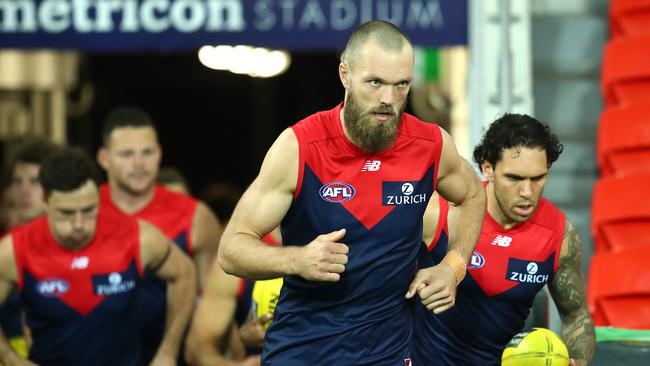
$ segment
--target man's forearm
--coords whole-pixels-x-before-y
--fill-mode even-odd
[[[479,237],[484,219],[486,206],[485,195],[485,191],[482,189],[476,193],[461,204],[450,209],[449,230],[449,238],[448,251],[454,251],[461,255],[465,262],[468,263]]]
[[[585,309],[580,311],[574,316],[570,318],[562,328],[562,338],[568,349],[570,358],[576,359],[577,365],[587,365],[593,357],[595,350],[595,335],[594,326],[588,312]]]
[[[271,279],[294,273],[292,266],[292,256],[297,249],[294,247],[276,247],[265,244],[258,238],[251,235],[243,234],[232,234],[224,233],[219,250],[219,263],[226,273],[240,277],[256,280],[262,280]]]
[[[163,352],[176,357],[179,353],[181,338],[184,333],[192,312],[194,305],[194,300],[197,294],[196,289],[196,279],[194,271],[192,267],[174,280],[168,282],[167,293],[167,318],[164,336],[160,346],[159,352]]]
[[[216,251],[204,249],[195,253],[193,257],[193,261],[196,269],[197,286],[199,290],[199,293],[203,293],[203,291],[210,266],[216,257]]]

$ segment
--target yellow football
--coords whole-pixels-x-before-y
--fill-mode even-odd
[[[532,330],[519,333],[513,337],[504,350],[502,356],[502,366],[565,366],[569,365],[569,358],[566,346],[556,333],[548,329],[542,328],[533,328]]]
[[[270,279],[272,280],[255,281],[252,294],[255,315],[259,318],[266,314],[273,314],[277,304],[283,282],[282,278]],[[269,327],[270,322],[265,324],[265,329]]]

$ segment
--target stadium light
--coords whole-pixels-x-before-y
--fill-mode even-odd
[[[244,74],[254,77],[261,77],[265,78],[279,75],[287,70],[290,64],[291,60],[289,53],[284,51],[240,45],[236,46],[225,46],[204,46],[199,49],[198,54],[198,58],[203,65],[209,68],[217,70],[225,70],[239,74]]]

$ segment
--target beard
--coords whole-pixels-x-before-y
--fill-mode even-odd
[[[345,101],[344,116],[344,122],[345,128],[352,142],[360,148],[370,153],[379,153],[389,148],[394,142],[396,138],[397,132],[402,122],[402,116],[405,106],[405,102],[401,105],[398,111],[395,111],[393,107],[386,105],[380,105],[365,111],[358,105],[351,89]],[[378,113],[389,114],[392,116],[386,121],[377,121],[372,113]]]

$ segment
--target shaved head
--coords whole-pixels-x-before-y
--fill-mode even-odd
[[[410,39],[396,26],[388,22],[380,20],[373,20],[363,24],[354,31],[350,37],[344,51],[341,56],[341,62],[347,64],[349,68],[353,68],[358,56],[359,50],[369,41],[375,41],[384,51],[391,52],[400,52],[405,45],[413,46]]]

